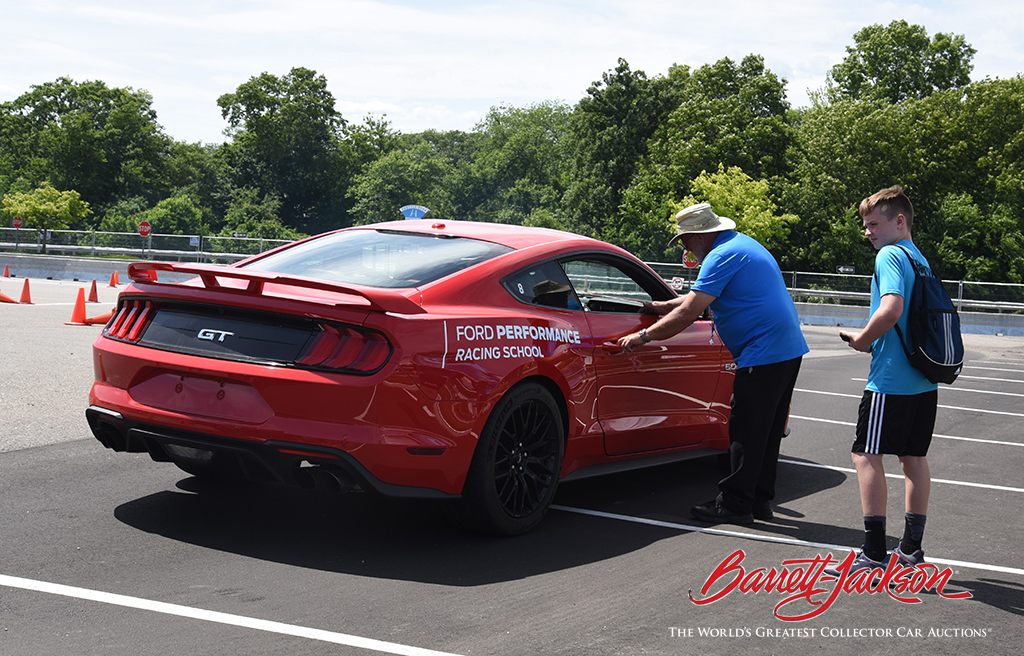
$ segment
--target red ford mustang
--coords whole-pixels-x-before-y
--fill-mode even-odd
[[[672,339],[654,342],[626,356],[615,345],[616,338],[652,324],[656,317],[640,312],[645,300],[667,300],[676,295],[656,273],[622,249],[600,241],[554,230],[468,222],[413,220],[351,228],[309,238],[230,266],[152,262],[133,263],[128,270],[133,283],[120,295],[117,311],[94,344],[95,379],[86,416],[97,440],[115,451],[145,452],[197,476],[288,483],[339,490],[370,489],[386,495],[447,499],[465,523],[500,535],[525,532],[542,519],[561,481],[717,453],[728,449],[727,424],[734,363],[709,321],[700,321]],[[169,282],[167,272],[195,276],[182,282]]]

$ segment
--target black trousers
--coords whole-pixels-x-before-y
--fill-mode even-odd
[[[719,483],[721,504],[735,512],[748,513],[754,504],[768,502],[774,499],[778,456],[788,417],[791,400],[802,358],[798,358],[784,362],[738,369],[735,375],[729,426],[731,473]]]

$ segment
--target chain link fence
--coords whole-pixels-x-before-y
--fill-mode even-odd
[[[284,240],[238,237],[151,234],[146,237],[136,233],[93,231],[49,230],[45,235],[45,252],[69,255],[207,262],[212,263],[230,263],[291,242]],[[30,253],[41,253],[44,249],[43,231],[35,229],[0,228],[0,250]]]

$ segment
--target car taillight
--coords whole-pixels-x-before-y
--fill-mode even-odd
[[[386,363],[392,353],[391,345],[384,336],[378,333],[347,327],[338,327],[325,324],[320,324],[320,332],[300,357],[296,360],[297,364],[321,368],[337,369],[360,373],[370,373],[377,370]]]
[[[138,340],[142,331],[153,312],[153,303],[149,301],[126,301],[103,332],[105,336],[115,339],[134,342]]]

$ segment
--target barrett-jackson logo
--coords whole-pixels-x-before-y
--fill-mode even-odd
[[[933,564],[923,563],[913,567],[903,566],[894,558],[890,558],[886,569],[862,569],[851,573],[850,568],[855,558],[853,550],[837,565],[831,554],[824,557],[817,555],[811,559],[784,560],[780,569],[758,568],[748,571],[741,565],[746,555],[744,551],[737,550],[722,561],[709,576],[696,597],[689,591],[690,600],[699,605],[709,604],[720,600],[737,590],[743,594],[767,592],[788,595],[774,607],[774,616],[783,621],[799,621],[811,619],[825,613],[841,594],[876,594],[884,592],[897,601],[908,603],[921,603],[918,593],[932,591],[942,597],[952,599],[966,599],[972,596],[969,591],[946,593],[944,589],[952,574],[950,568],[940,569]],[[824,572],[827,567],[837,571],[837,577]]]

